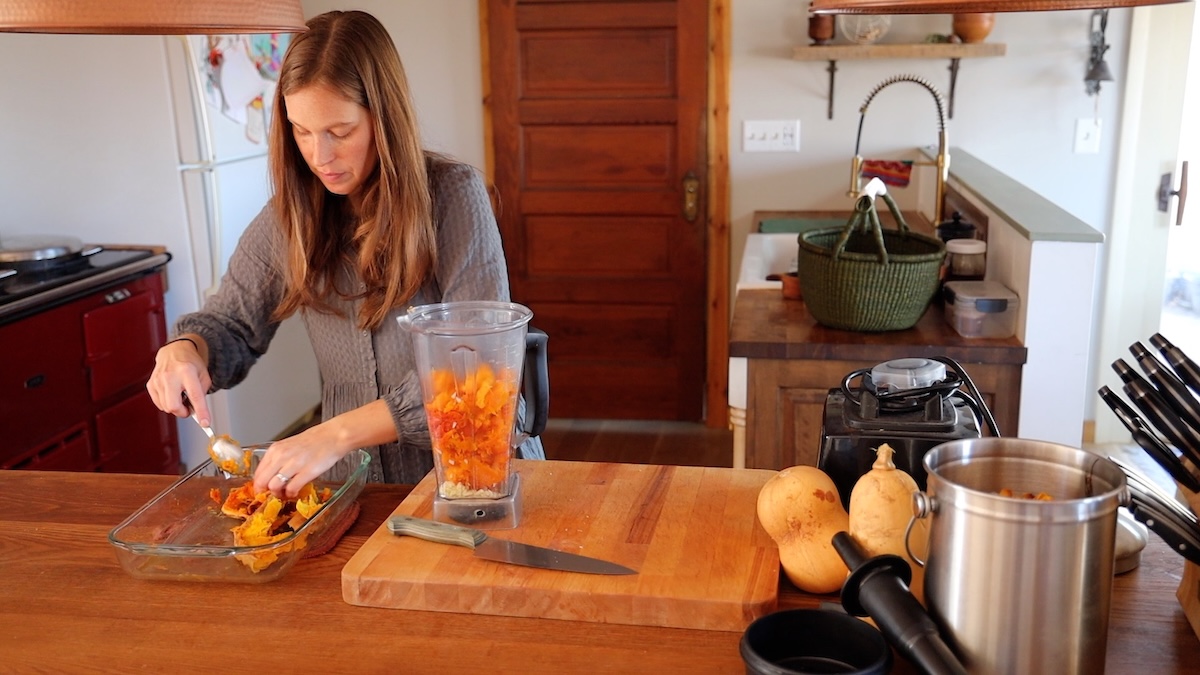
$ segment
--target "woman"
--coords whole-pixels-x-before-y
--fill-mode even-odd
[[[204,392],[235,386],[267,349],[281,320],[300,311],[314,349],[323,381],[322,423],[270,446],[254,474],[254,490],[291,496],[355,448],[367,448],[373,456],[369,481],[415,483],[432,468],[433,461],[410,338],[395,321],[409,306],[459,300],[508,300],[507,272],[499,235],[485,187],[475,169],[423,151],[401,61],[387,30],[372,16],[356,10],[318,15],[292,40],[280,72],[269,139],[269,167],[275,195],[243,234],[218,291],[201,311],[181,317],[175,327],[176,338],[160,348],[147,389],[158,408],[181,417],[191,414],[182,394],[195,404],[197,419],[209,424]],[[535,438],[520,448],[523,458],[544,458],[540,444]]]

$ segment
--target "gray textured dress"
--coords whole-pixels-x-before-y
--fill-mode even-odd
[[[432,469],[432,452],[410,336],[395,321],[408,307],[395,309],[375,331],[361,331],[355,324],[359,302],[336,297],[331,302],[345,316],[308,310],[301,312],[322,376],[322,418],[327,419],[382,398],[386,401],[398,432],[398,442],[371,448],[370,481],[414,484]],[[182,316],[175,324],[175,334],[197,333],[211,346],[209,368],[214,390],[232,387],[242,381],[258,358],[266,351],[279,325],[270,316],[283,295],[283,246],[278,220],[269,203],[244,231],[217,292],[199,312]],[[439,259],[434,276],[407,305],[466,300],[509,300],[507,270],[500,237],[485,186],[477,171],[469,165],[434,159],[429,167]],[[543,460],[542,443],[534,437],[520,447],[519,457]],[[339,288],[362,288],[356,271],[347,266],[340,271]]]

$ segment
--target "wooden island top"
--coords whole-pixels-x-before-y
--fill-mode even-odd
[[[964,363],[1025,364],[1027,350],[1017,338],[963,338],[946,323],[941,306],[933,303],[913,328],[907,330],[870,333],[829,328],[817,323],[802,300],[787,300],[777,289],[740,290],[735,303],[730,335],[730,356],[765,359],[821,359],[886,361],[893,353],[908,356],[948,356]]]
[[[247,672],[256,670],[373,673],[744,673],[738,647],[742,633],[360,607],[343,602],[340,577],[343,566],[411,490],[410,486],[369,484],[360,498],[362,513],[345,537],[326,555],[302,560],[279,581],[257,585],[134,580],[122,570],[106,537],[111,528],[175,480],[170,476],[19,471],[1,471],[0,480],[0,640],[0,670],[12,672]],[[1175,597],[1184,561],[1153,536],[1138,568],[1114,579],[1107,673],[1194,673],[1200,661],[1200,646]],[[782,581],[779,607],[813,607],[837,597],[804,595]],[[893,673],[916,673],[910,663],[898,658]]]
[[[817,465],[822,439],[824,408],[829,390],[837,388],[847,374],[898,358],[921,357],[947,357],[958,362],[979,390],[996,419],[1000,435],[1016,435],[1019,427],[1023,370],[1029,353],[1018,338],[963,338],[946,323],[941,305],[932,304],[912,329],[872,333],[833,329],[817,323],[802,300],[785,299],[778,289],[744,289],[737,293],[730,333],[730,357],[746,359],[746,390],[744,467],[778,469],[796,465]]]

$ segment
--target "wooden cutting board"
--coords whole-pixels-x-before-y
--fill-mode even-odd
[[[514,460],[521,483],[521,518],[517,528],[489,531],[489,535],[608,560],[639,570],[637,575],[605,576],[536,569],[475,558],[471,549],[392,535],[384,523],[343,567],[342,576],[343,599],[350,604],[375,607],[547,618],[741,632],[756,618],[775,609],[779,583],[778,548],[757,522],[756,502],[759,489],[776,471],[760,470],[581,462]],[[435,486],[432,473],[393,512],[431,519]]]

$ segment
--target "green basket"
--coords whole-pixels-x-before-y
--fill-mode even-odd
[[[946,245],[939,239],[911,232],[891,197],[885,193],[881,195],[898,224],[898,230],[883,230],[872,199],[866,195],[858,198],[854,214],[845,227],[813,230],[799,234],[798,275],[805,303],[813,316],[820,324],[833,328],[865,332],[880,332],[911,328],[925,312],[938,287]]]

